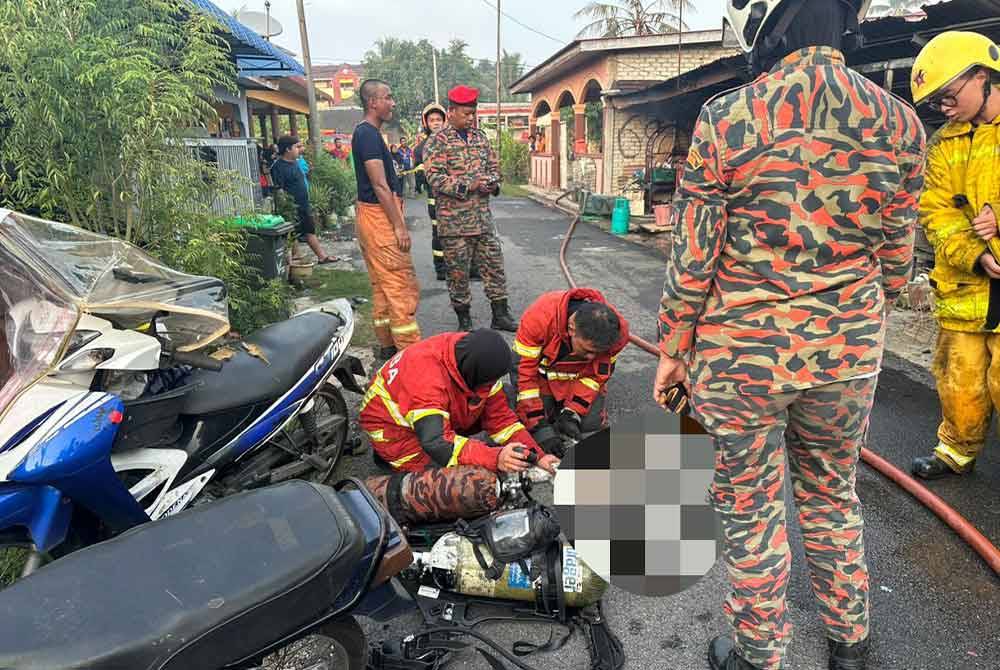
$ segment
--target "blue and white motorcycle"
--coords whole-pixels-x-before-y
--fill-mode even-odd
[[[0,569],[15,562],[22,574],[29,574],[45,560],[108,538],[136,525],[174,514],[195,502],[295,478],[323,482],[331,475],[349,437],[348,411],[339,386],[361,393],[355,375],[365,376],[360,361],[345,354],[355,327],[350,303],[339,299],[308,309],[283,322],[265,328],[208,356],[205,352],[230,332],[225,287],[218,279],[186,275],[165,267],[132,245],[70,226],[0,210],[0,535]]]

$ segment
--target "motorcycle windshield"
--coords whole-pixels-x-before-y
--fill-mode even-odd
[[[0,290],[5,342],[1,343],[3,392],[0,396],[0,414],[6,411],[14,397],[60,362],[81,313],[90,313],[125,329],[149,330],[154,326],[166,350],[193,351],[209,344],[229,332],[226,286],[217,279],[184,274],[166,267],[136,247],[123,241],[64,224],[0,209]]]

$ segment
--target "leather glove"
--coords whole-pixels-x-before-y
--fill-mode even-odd
[[[546,421],[541,421],[532,432],[532,436],[546,454],[551,454],[561,459],[565,454],[565,448],[561,437],[554,427]]]
[[[567,409],[563,409],[557,418],[555,427],[558,432],[571,439],[578,441],[582,438],[581,421],[580,416],[571,410]]]
[[[687,392],[685,388],[682,384],[677,384],[669,389],[666,394],[667,404],[667,409],[672,412],[678,415],[685,415],[689,413],[690,408],[690,404]]]

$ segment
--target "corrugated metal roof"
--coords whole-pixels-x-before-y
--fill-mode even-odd
[[[282,77],[292,75],[304,75],[304,69],[300,63],[221,9],[210,0],[190,0],[197,9],[218,20],[238,44],[233,45],[239,74],[244,77],[257,76]]]

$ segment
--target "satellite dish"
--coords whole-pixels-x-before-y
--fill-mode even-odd
[[[284,28],[272,15],[269,19],[268,14],[263,12],[244,10],[237,13],[235,17],[238,21],[260,35],[268,39],[282,34]]]

